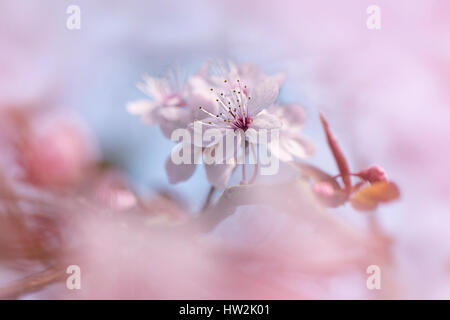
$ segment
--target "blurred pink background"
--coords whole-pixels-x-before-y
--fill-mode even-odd
[[[395,239],[393,248],[399,276],[406,289],[402,298],[450,298],[450,151],[448,139],[450,130],[450,1],[417,1],[386,0],[304,1],[126,1],[14,1],[0,0],[0,108],[46,106],[73,119],[72,113],[82,121],[93,143],[88,157],[97,157],[96,152],[126,172],[131,178],[136,189],[146,193],[158,188],[173,188],[187,200],[186,208],[199,209],[208,188],[204,172],[197,170],[193,179],[173,187],[169,185],[163,167],[173,143],[164,138],[157,128],[146,126],[124,110],[126,103],[143,95],[135,88],[143,73],[159,75],[174,64],[193,71],[206,58],[230,58],[240,62],[255,62],[269,73],[287,71],[287,80],[280,97],[286,103],[299,102],[306,108],[309,118],[305,133],[317,144],[318,153],[311,161],[330,172],[336,172],[334,161],[327,147],[318,117],[319,110],[326,114],[353,168],[357,170],[372,164],[381,164],[403,192],[400,201],[381,208],[378,213],[381,226]],[[346,206],[330,212],[354,226],[365,225],[365,216]],[[73,3],[81,8],[81,30],[66,29],[67,7]],[[381,8],[381,30],[368,30],[366,8],[373,3]],[[343,285],[340,291],[324,296],[334,298],[368,296]],[[201,267],[207,269],[210,262],[199,259]],[[0,280],[4,283],[9,276],[0,274]]]

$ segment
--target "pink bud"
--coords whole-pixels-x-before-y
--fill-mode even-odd
[[[347,199],[346,192],[341,189],[335,189],[332,184],[324,181],[321,181],[316,183],[313,187],[313,191],[321,202],[327,206],[332,207],[336,207],[341,205],[345,203]]]
[[[386,173],[384,169],[377,165],[374,165],[355,174],[357,176],[364,180],[365,180],[371,183],[379,182],[383,181],[387,181],[387,177]]]
[[[98,204],[103,205],[104,207],[113,209],[117,211],[125,211],[134,207],[137,203],[137,198],[133,191],[128,187],[128,183],[125,177],[119,171],[110,170],[104,173],[99,176],[93,191],[94,198]]]
[[[21,153],[21,157],[20,161],[26,171],[29,180],[35,184],[49,186],[69,185],[78,182],[91,164],[95,161],[97,152],[94,144],[90,136],[84,127],[82,122],[75,118],[64,114],[56,114],[44,113],[32,119]]]
[[[331,197],[334,195],[334,191],[333,187],[330,183],[324,182],[318,182],[313,186],[313,190],[319,197],[323,197],[326,198]]]

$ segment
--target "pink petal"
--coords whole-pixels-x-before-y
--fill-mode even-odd
[[[315,148],[314,144],[307,139],[299,135],[295,136],[282,134],[280,136],[278,151],[273,147],[272,143],[268,146],[271,150],[280,160],[288,162],[288,161],[292,161],[296,158],[304,158],[310,156],[315,153]]]
[[[188,109],[181,107],[177,107],[174,106],[170,107],[164,107],[159,110],[159,123],[161,130],[166,137],[170,138],[173,131],[180,128],[186,128],[188,124],[192,121],[191,115]]]
[[[251,99],[248,101],[249,115],[252,116],[256,115],[262,110],[275,102],[278,97],[279,90],[279,86],[277,82],[273,79],[270,78],[263,81],[256,86],[256,88],[248,88],[251,90],[250,97]]]
[[[249,127],[256,129],[274,129],[281,128],[282,124],[282,123],[279,118],[273,115],[266,113],[261,113],[254,118],[253,121]]]
[[[140,100],[128,103],[126,108],[129,113],[136,115],[140,115],[145,123],[150,124],[155,124],[157,120],[157,116],[155,112],[158,108],[158,104],[155,102],[148,100],[143,99],[141,100]]]

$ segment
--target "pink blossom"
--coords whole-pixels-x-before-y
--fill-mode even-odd
[[[165,136],[169,139],[174,130],[180,128],[184,128],[193,121],[198,113],[198,105],[206,106],[212,104],[212,100],[208,98],[206,90],[199,90],[204,84],[197,73],[185,82],[180,80],[178,75],[172,75],[167,78],[158,78],[145,75],[142,82],[138,84],[138,88],[152,99],[144,99],[128,103],[127,110],[132,114],[139,115],[145,123],[153,125],[158,125]]]
[[[201,133],[196,132],[196,128],[203,129],[216,129],[222,133],[223,140],[213,144],[200,139],[191,146],[191,152],[194,160],[206,153],[211,154],[224,146],[227,134],[240,130],[245,132],[249,129],[253,129],[257,135],[259,129],[281,129],[280,136],[280,148],[276,148],[269,141],[268,148],[283,161],[292,161],[293,157],[298,157],[302,158],[312,154],[314,150],[313,143],[299,134],[305,120],[304,111],[300,106],[290,105],[283,107],[276,105],[279,89],[284,80],[283,75],[269,76],[265,75],[260,69],[253,65],[237,65],[231,64],[230,70],[217,72],[223,76],[221,77],[216,74],[207,74],[205,70],[201,73],[205,82],[211,85],[210,92],[216,103],[216,112],[214,113],[202,106],[197,107],[205,114],[190,125],[194,136]],[[223,164],[205,164],[208,180],[217,188],[222,189],[227,185],[231,175],[236,167],[236,160],[243,156],[239,152],[240,148],[236,148],[236,153],[223,157]],[[174,165],[170,158],[166,161],[166,168],[171,182],[183,181],[189,178],[195,170],[195,165]],[[253,154],[256,147],[255,141],[251,141],[246,137],[245,142]],[[240,146],[244,141],[238,136],[235,145]],[[175,148],[183,148],[182,143]]]
[[[27,179],[36,184],[48,186],[66,185],[78,182],[84,176],[85,172],[95,160],[97,156],[97,151],[89,134],[86,129],[74,116],[68,117],[61,114],[52,115],[48,114],[41,114],[30,122],[29,130],[26,135],[23,147],[20,156],[20,161],[23,165],[26,171]]]

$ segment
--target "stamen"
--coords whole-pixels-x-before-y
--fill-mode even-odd
[[[212,117],[213,117],[217,116],[212,113],[206,110],[202,107],[200,105],[199,109],[205,113]]]
[[[215,118],[221,118],[225,123],[229,123],[232,129],[236,129],[241,128],[245,130],[247,128],[247,124],[250,123],[250,119],[247,118],[248,114],[248,105],[247,101],[252,99],[244,90],[248,87],[242,83],[239,79],[235,79],[239,87],[234,89],[227,79],[225,79],[223,83],[227,84],[226,91],[220,92],[215,92],[216,100],[225,112],[220,112],[217,114],[213,114],[202,108],[199,109]],[[221,125],[213,122],[208,122],[208,125]],[[211,88],[210,91],[216,91],[215,89]]]
[[[195,120],[193,121],[201,124],[202,124],[206,126],[216,127],[217,126],[216,124],[212,124],[212,122],[210,121],[207,123],[204,122],[199,120]]]

